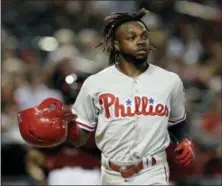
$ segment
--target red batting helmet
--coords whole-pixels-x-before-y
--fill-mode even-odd
[[[62,112],[62,104],[60,101],[53,98],[50,98],[46,99],[40,104],[36,106],[19,112],[17,116],[19,124],[19,129],[22,136],[25,141],[30,144],[39,147],[48,147],[57,145],[61,143],[66,139],[67,133],[67,124],[64,119],[64,116]]]

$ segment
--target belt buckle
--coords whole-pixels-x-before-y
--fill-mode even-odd
[[[127,166],[121,166],[119,170],[121,172],[126,172],[127,170]]]

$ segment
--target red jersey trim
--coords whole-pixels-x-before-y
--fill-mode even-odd
[[[94,130],[94,127],[91,127],[86,124],[76,121],[77,124],[82,126],[85,127],[90,130]]]

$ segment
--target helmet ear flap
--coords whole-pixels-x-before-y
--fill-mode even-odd
[[[29,112],[31,112],[31,109],[27,109],[27,110],[19,112],[17,115],[18,120],[19,124],[19,129],[22,136],[24,140],[30,144],[35,144],[35,146],[41,145],[43,143],[36,138],[34,133],[32,129],[30,128],[28,123],[29,121],[28,119],[26,120],[27,124],[24,124],[23,118],[24,120],[27,116],[27,112],[29,116]]]
[[[60,101],[53,98],[48,98],[41,103],[35,107],[31,108],[21,111],[17,114],[17,117],[19,125],[19,129],[22,136],[25,141],[31,145],[39,147],[48,147],[57,145],[61,143],[66,139],[67,133],[67,122],[65,122],[62,112],[62,109],[63,105]]]

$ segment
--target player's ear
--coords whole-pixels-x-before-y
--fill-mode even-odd
[[[119,42],[116,40],[114,40],[114,46],[115,50],[119,52],[120,50],[119,46]]]

